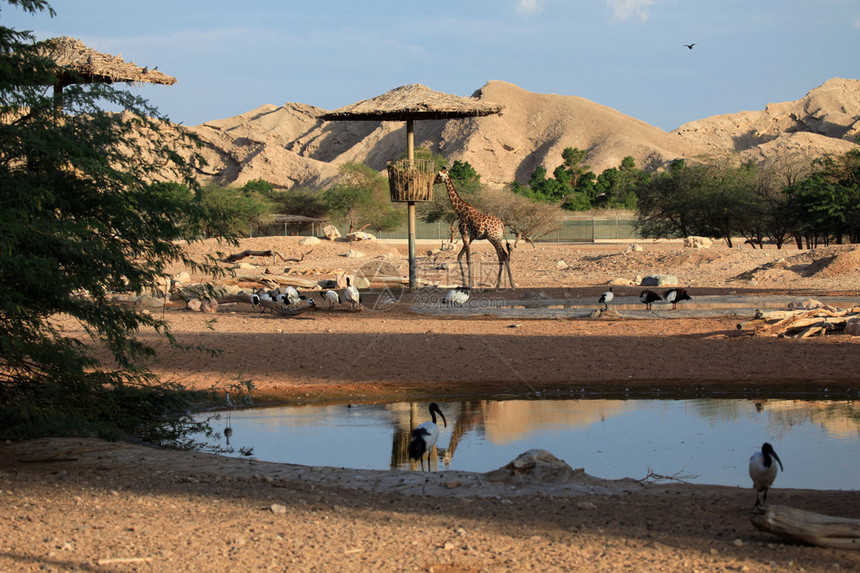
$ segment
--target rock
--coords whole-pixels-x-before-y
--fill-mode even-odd
[[[628,249],[632,252],[640,252],[644,250],[644,249],[641,245],[637,244],[633,244],[629,245]]]
[[[712,244],[712,240],[707,237],[693,236],[689,236],[684,238],[684,248],[706,249],[711,248]]]
[[[302,238],[299,242],[299,245],[308,246],[313,246],[318,244],[322,241],[318,237],[312,236]],[[334,231],[337,232],[337,228],[334,228]],[[339,237],[339,232],[337,236]]]
[[[135,300],[135,306],[142,308],[164,308],[164,299],[158,298],[148,295],[142,295]]]
[[[186,309],[196,312],[201,310],[202,303],[201,303],[200,299],[196,298],[192,298],[186,302]]]
[[[563,260],[558,260],[556,264],[556,268],[559,270],[564,270],[569,268],[569,265]]]
[[[323,232],[327,239],[334,241],[336,239],[341,237],[341,235],[337,228],[333,225],[328,225],[323,228]]]
[[[671,286],[678,285],[678,280],[676,276],[669,274],[653,274],[645,277],[640,281],[640,286]]]
[[[617,277],[610,280],[607,284],[614,286],[631,286],[635,284],[628,279],[620,277]]]
[[[597,509],[597,505],[592,502],[588,501],[584,501],[582,502],[578,502],[576,505],[577,508],[581,510],[592,510]]]
[[[182,283],[189,283],[191,280],[190,274],[185,271],[177,273],[172,277],[175,282]]]
[[[286,512],[286,508],[284,505],[278,504],[272,504],[269,509],[272,513],[277,514],[285,514]]]
[[[370,288],[370,280],[363,275],[357,275],[351,278],[352,285],[359,289],[366,289]]]
[[[200,304],[200,309],[203,313],[212,314],[216,314],[218,309],[218,302],[215,300],[205,300]]]
[[[522,454],[505,466],[486,474],[487,478],[492,481],[523,482],[535,483],[539,482],[543,483],[561,481],[568,481],[576,475],[585,473],[581,470],[574,470],[567,464],[546,450],[538,449],[532,449]]]
[[[357,232],[348,234],[345,238],[350,242],[354,241],[369,240],[375,240],[376,238],[375,236],[369,233],[363,232]]]
[[[244,270],[248,270],[257,269],[257,266],[246,262],[242,262],[237,265],[238,270],[239,269]]]
[[[448,481],[444,484],[447,489],[454,489],[461,486],[462,484],[461,480],[457,479],[453,479],[455,480]]]
[[[367,255],[364,253],[351,249],[350,248],[344,256],[348,258],[359,258],[364,257]]]
[[[853,336],[860,336],[860,317],[855,317],[849,319],[846,323],[844,331],[846,335],[847,334]]]

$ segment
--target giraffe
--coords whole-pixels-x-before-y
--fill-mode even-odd
[[[484,213],[462,199],[457,192],[445,167],[438,172],[434,183],[445,183],[449,199],[455,212],[459,217],[459,229],[463,242],[463,246],[457,258],[460,267],[462,280],[471,288],[472,284],[472,271],[471,266],[470,243],[478,240],[487,239],[495,248],[499,262],[496,290],[501,287],[503,265],[507,272],[512,291],[516,289],[510,266],[510,258],[511,248],[505,236],[505,226],[502,220],[492,215]],[[468,283],[464,272],[462,258],[465,253],[468,270]]]

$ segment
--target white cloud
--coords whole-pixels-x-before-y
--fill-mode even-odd
[[[647,21],[649,17],[649,8],[655,4],[656,0],[606,0],[606,3],[611,12],[611,20],[616,21],[625,21],[633,17],[637,17],[643,22]]]
[[[516,11],[525,15],[532,15],[540,13],[544,9],[543,2],[545,0],[516,0]]]

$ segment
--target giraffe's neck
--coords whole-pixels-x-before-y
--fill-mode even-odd
[[[473,209],[471,205],[462,199],[457,192],[449,176],[445,181],[449,199],[455,212],[461,217]]]

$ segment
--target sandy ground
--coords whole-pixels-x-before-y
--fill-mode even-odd
[[[779,571],[860,570],[860,553],[795,545],[754,529],[746,518],[754,497],[752,489],[663,483],[611,482],[577,474],[550,479],[461,473],[380,472],[300,467],[80,439],[57,439],[0,445],[0,570],[209,571],[244,570],[595,571],[636,570]],[[412,294],[375,287],[365,294],[363,311],[321,308],[292,316],[256,311],[247,303],[222,304],[215,315],[174,308],[163,311],[180,340],[219,349],[219,356],[164,354],[151,366],[165,378],[197,388],[228,388],[242,380],[252,380],[256,401],[371,401],[470,395],[579,393],[583,395],[706,395],[713,392],[765,397],[805,395],[857,399],[860,339],[838,334],[802,340],[754,337],[735,327],[742,316],[699,318],[656,312],[654,318],[546,319],[438,316],[414,312],[434,303],[445,289]],[[517,292],[475,292],[474,300],[557,298],[593,307],[609,283],[620,297],[638,296],[635,278],[658,272],[675,274],[693,295],[754,293],[803,298],[833,294],[857,298],[859,250],[838,246],[814,252],[715,248],[704,250],[683,249],[678,243],[643,243],[641,252],[626,244],[521,246],[513,255]],[[323,242],[299,263],[269,257],[244,260],[257,266],[241,273],[268,272],[312,280],[331,278],[382,264],[405,275],[405,246],[371,241],[354,244]],[[858,517],[859,492],[775,490],[771,501],[833,515]],[[420,245],[419,277],[443,285],[460,283],[453,251],[438,251],[439,244]],[[311,250],[293,238],[250,239],[238,249],[272,249],[291,259]],[[476,257],[495,276],[489,245],[480,245]],[[345,256],[351,248],[364,256]]]

